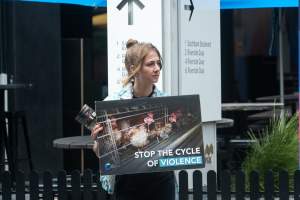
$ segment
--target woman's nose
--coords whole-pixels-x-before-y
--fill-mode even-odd
[[[159,63],[155,62],[154,70],[156,71],[160,71],[161,67]]]

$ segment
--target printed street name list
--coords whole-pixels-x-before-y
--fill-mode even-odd
[[[207,61],[206,60],[206,52],[209,48],[213,47],[212,46],[211,42],[203,41],[184,40],[184,53],[183,57],[185,66],[184,71],[187,74],[202,74],[206,73],[204,67]]]

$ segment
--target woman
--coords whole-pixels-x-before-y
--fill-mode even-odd
[[[124,82],[124,86],[122,90],[111,96],[109,96],[104,100],[115,100],[136,98],[143,97],[152,97],[165,96],[165,94],[158,90],[155,85],[159,79],[160,71],[162,67],[161,57],[160,53],[156,47],[150,43],[141,43],[135,40],[129,39],[126,45],[127,49],[125,59],[125,66],[129,75]],[[111,176],[105,176],[101,177],[102,185],[108,192],[112,192],[114,189],[115,196],[117,200],[151,200],[175,200],[175,180],[173,172],[158,172],[156,173],[147,173],[124,175],[116,176],[114,186]],[[97,136],[104,128],[100,125],[98,123],[92,131],[91,136],[94,140]],[[94,151],[97,152],[97,145],[94,146]]]

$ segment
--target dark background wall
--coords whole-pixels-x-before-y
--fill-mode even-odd
[[[103,80],[97,79],[96,71],[97,68],[104,69],[103,62],[96,65],[94,63],[99,57],[104,56],[106,64],[107,60],[107,53],[106,45],[101,45],[104,52],[95,51],[95,45],[106,43],[106,36],[101,38],[93,36],[98,30],[92,26],[92,17],[96,12],[95,8],[82,6],[70,5],[61,5],[61,35],[62,39],[61,43],[62,51],[62,84],[63,96],[62,100],[63,106],[63,132],[65,137],[84,135],[89,135],[90,131],[84,130],[82,134],[79,124],[74,119],[83,104],[87,104],[94,108],[94,100],[102,100],[101,96]],[[76,169],[80,169],[81,163],[81,150],[64,150],[64,168],[68,171]],[[98,166],[97,159],[91,150],[84,150],[84,167],[97,170]],[[105,71],[99,70],[97,73],[107,76]],[[80,84],[82,80],[83,85]]]
[[[43,170],[48,169],[54,171],[58,170],[62,168],[62,152],[52,147],[52,140],[63,136],[62,125],[62,97],[61,48],[60,13],[60,6],[53,4],[45,4],[17,2],[11,2],[6,5],[9,18],[7,20],[9,26],[5,27],[9,34],[7,36],[8,47],[7,52],[8,58],[7,63],[7,73],[14,76],[14,82],[19,83],[33,83],[32,89],[17,89],[10,96],[9,102],[10,108],[17,111],[22,110],[26,112],[27,119],[32,152],[33,163],[36,170]],[[20,148],[18,149],[21,155],[24,151],[24,140],[19,133]],[[25,163],[21,164],[21,169],[26,170],[27,166]]]
[[[15,83],[33,83],[33,88],[16,90],[9,93],[9,102],[10,110],[24,110],[27,116],[34,168],[41,171],[48,169],[54,172],[61,169],[69,171],[81,168],[81,150],[69,150],[55,149],[52,143],[54,139],[63,137],[78,136],[82,134],[80,125],[74,120],[83,103],[94,107],[94,100],[102,100],[105,93],[103,89],[107,83],[107,70],[106,27],[97,28],[92,26],[92,15],[106,12],[106,9],[96,9],[91,7],[63,4],[54,4],[14,1],[9,2],[1,2],[1,21],[6,22],[1,26],[1,38],[6,38],[0,43],[5,51],[1,59],[5,57],[5,64],[1,64],[1,71],[13,76]],[[85,167],[97,169],[97,159],[91,150],[85,150]],[[21,155],[25,151],[24,138],[20,135],[20,144],[19,151]],[[27,163],[20,164],[20,169],[27,170]],[[91,134],[85,130],[83,134],[88,135]],[[83,77],[83,86],[81,86],[81,77]]]
[[[237,91],[232,88],[236,87],[234,80],[234,59],[233,38],[234,38],[233,31],[233,11],[231,10],[222,10],[221,13],[221,23],[220,21],[221,27],[221,61],[221,90],[222,102],[232,102],[237,96]]]

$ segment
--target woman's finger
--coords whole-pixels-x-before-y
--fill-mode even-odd
[[[100,125],[96,125],[93,129],[91,133],[91,137],[94,139],[96,139],[97,136],[99,132],[103,130],[103,127]]]
[[[93,130],[97,133],[103,130],[103,127],[99,125],[94,129],[96,130]]]

